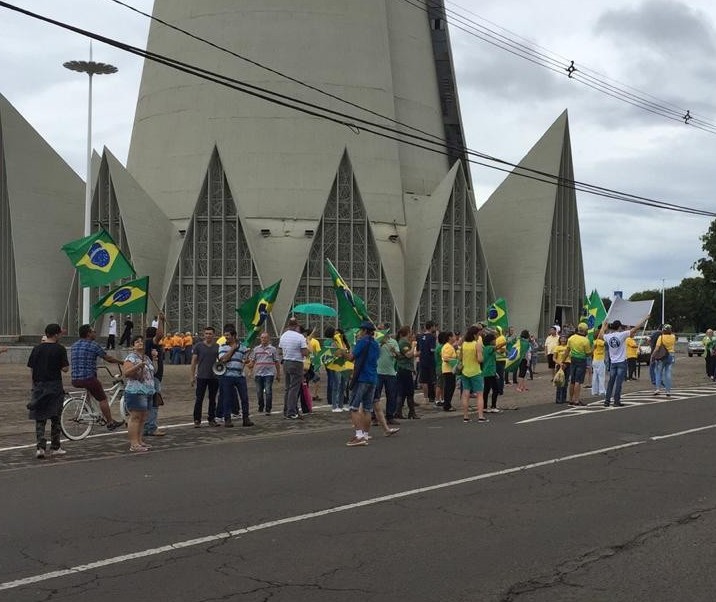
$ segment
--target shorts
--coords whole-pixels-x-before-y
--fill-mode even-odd
[[[481,393],[484,389],[484,378],[481,374],[469,377],[464,375],[460,376],[463,391],[468,391],[471,393]]]
[[[127,411],[148,411],[151,406],[153,394],[133,393],[125,391],[124,396],[124,400]]]
[[[528,368],[527,360],[526,359],[522,359],[518,367],[518,377],[523,379],[526,375]]]
[[[436,377],[436,373],[434,364],[430,363],[429,365],[419,365],[419,382],[423,384],[430,384],[435,383]]]
[[[571,364],[570,377],[569,382],[573,383],[582,384],[584,383],[586,371],[587,364],[586,359],[580,359],[572,358]]]
[[[554,360],[554,356],[552,353],[548,354],[547,353],[548,368],[553,369],[557,366],[556,365]]]
[[[444,375],[441,371],[441,373],[437,374],[437,385],[440,389],[444,389]]]
[[[376,388],[375,384],[369,383],[358,382],[350,392],[349,411],[358,411],[362,407],[364,412],[371,412],[373,408],[375,389]]]
[[[83,388],[87,390],[92,397],[98,401],[103,401],[107,399],[107,396],[101,383],[96,376],[90,378],[75,380],[72,381],[72,386],[78,388]]]

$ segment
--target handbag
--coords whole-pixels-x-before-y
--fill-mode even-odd
[[[652,356],[654,360],[659,360],[663,361],[667,359],[669,355],[669,352],[663,344],[657,347],[654,351]]]

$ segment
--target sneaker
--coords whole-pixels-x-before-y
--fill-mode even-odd
[[[331,411],[334,413],[342,413],[343,411],[343,409],[341,408],[333,408]]]
[[[145,436],[162,437],[167,435],[166,431],[161,430],[157,429],[157,430],[147,433],[145,433]]]
[[[342,409],[342,411],[346,412],[350,411],[350,408],[347,406],[343,406]]]
[[[299,418],[300,417],[296,414],[288,414],[290,415],[286,415],[286,418],[290,420],[295,420]]]
[[[653,393],[654,396],[656,396],[660,395],[660,392],[657,388]]]
[[[194,428],[200,428],[202,422],[194,420]]]
[[[368,433],[366,431],[363,438],[367,441],[373,438],[372,437],[369,433]]]
[[[360,446],[364,446],[368,444],[368,441],[363,438],[359,438],[354,436],[345,444],[349,447]]]
[[[603,405],[605,406],[603,407],[610,407],[610,405],[611,405],[609,401],[605,401]]]
[[[266,411],[265,414],[266,416],[270,416],[271,415],[271,411]]]
[[[230,420],[225,420],[224,423],[224,427],[233,427],[234,425],[232,421]]]
[[[615,402],[614,405],[616,407],[623,407],[624,405],[623,403],[619,402]]]
[[[489,419],[482,417],[477,419],[478,422],[485,423],[489,422]]]
[[[109,431],[113,431],[120,427],[124,425],[126,423],[123,421],[118,421],[114,420],[107,424],[107,428]]]
[[[39,448],[36,451],[36,458],[41,459],[45,458],[45,449]]]
[[[214,427],[218,427],[222,426],[215,420],[209,420],[208,423],[210,426]]]
[[[51,449],[50,452],[50,456],[61,456],[67,454],[66,450],[65,450],[61,448],[57,448],[59,449]]]
[[[470,418],[466,417],[463,418],[463,423],[468,423],[470,422]]]
[[[444,405],[444,401],[442,400],[437,400],[435,403],[436,406],[442,406]]]
[[[454,412],[457,410],[453,407],[443,407],[443,410],[446,412]]]
[[[388,437],[393,435],[399,432],[400,428],[394,427],[396,428],[390,428],[385,432],[385,436]]]
[[[247,427],[249,427],[254,426],[254,422],[247,418],[242,420],[242,426]]]

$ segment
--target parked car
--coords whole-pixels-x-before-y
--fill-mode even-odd
[[[687,345],[687,351],[689,358],[696,354],[700,357],[704,354],[704,350],[703,339],[706,336],[705,333],[695,334],[688,342]]]
[[[650,344],[650,337],[647,335],[637,335],[633,337],[638,346],[638,352],[637,363],[649,365],[652,350]]]

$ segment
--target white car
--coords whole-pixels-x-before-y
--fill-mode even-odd
[[[704,350],[703,339],[706,336],[704,332],[696,335],[689,340],[687,344],[687,351],[689,358],[696,354],[700,357],[704,354],[705,348]]]

